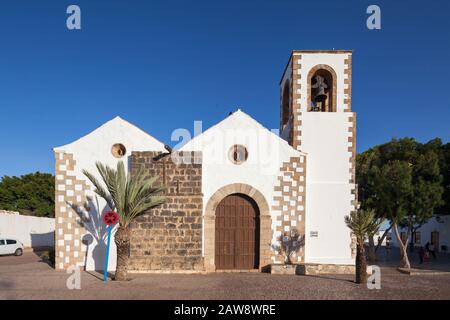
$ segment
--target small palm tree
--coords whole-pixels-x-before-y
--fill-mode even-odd
[[[115,210],[119,217],[119,227],[115,235],[115,241],[117,248],[117,265],[114,280],[123,281],[127,279],[128,266],[130,249],[130,238],[131,232],[129,226],[134,219],[148,210],[164,202],[164,197],[160,195],[165,189],[164,185],[155,187],[154,184],[158,177],[151,177],[146,179],[141,170],[136,175],[127,175],[125,169],[124,162],[118,161],[116,169],[106,166],[99,162],[96,163],[97,169],[103,181],[103,184],[95,178],[95,176],[83,169],[84,175],[91,181],[95,188],[94,192],[96,193],[106,201],[111,210]]]
[[[345,223],[355,236],[357,241],[357,249],[355,265],[356,269],[355,280],[356,283],[366,283],[367,279],[367,264],[366,260],[364,243],[367,238],[369,234],[374,234],[379,227],[381,223],[375,216],[374,210],[358,210],[352,212],[349,216],[345,216]]]

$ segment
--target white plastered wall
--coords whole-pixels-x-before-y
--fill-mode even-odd
[[[443,245],[447,246],[448,251],[450,248],[450,215],[445,215],[443,216],[439,216],[437,221],[436,217],[432,217],[428,222],[419,228],[420,236],[421,240],[419,245],[425,246],[427,242],[431,242],[431,232],[439,232],[439,251]],[[391,245],[397,247],[398,247],[398,242],[394,232],[391,229]],[[400,228],[399,231],[402,232],[407,232],[406,228]],[[408,240],[411,241],[411,238]]]
[[[344,81],[347,77],[344,72],[346,68],[345,59],[348,59],[351,55],[347,53],[338,54],[334,53],[300,53],[298,54],[294,53],[293,59],[296,59],[296,56],[301,55],[301,61],[300,59],[301,69],[298,71],[302,74],[299,80],[301,85],[301,97],[296,104],[301,106],[301,112],[306,111],[309,104],[307,101],[308,97],[307,92],[307,77],[310,70],[317,65],[322,64],[328,65],[334,70],[337,75],[336,110],[338,112],[344,112],[345,106],[344,99],[349,97],[343,92],[346,87]]]
[[[120,160],[124,162],[126,169],[129,165],[129,158],[132,151],[166,151],[163,144],[143,131],[119,117],[116,117],[89,134],[72,143],[54,149],[55,152],[63,152],[73,154],[73,158],[76,162],[74,171],[69,173],[78,179],[87,181],[91,187],[91,191],[87,192],[87,196],[92,197],[93,201],[88,205],[92,208],[89,214],[92,222],[84,224],[88,234],[92,235],[92,243],[87,246],[86,270],[102,270],[104,265],[106,241],[106,229],[101,220],[102,214],[109,209],[105,201],[94,193],[92,185],[81,171],[85,169],[96,176],[100,180],[95,164],[97,161],[110,166],[116,167],[118,161]],[[111,152],[111,147],[117,143],[122,143],[126,148],[126,152],[125,156],[119,159],[114,157]],[[108,265],[108,270],[114,271],[116,267],[116,248],[113,237],[111,243],[110,257]],[[56,189],[60,183],[64,184],[64,181],[60,182],[57,181]],[[118,228],[116,224],[113,233]]]
[[[236,183],[248,184],[259,191],[265,197],[270,209],[274,204],[274,187],[277,183],[277,179],[280,174],[280,168],[283,162],[289,161],[290,157],[298,157],[304,153],[298,152],[275,134],[271,132],[242,111],[238,110],[228,117],[192,140],[182,147],[180,151],[202,151],[203,157],[202,182],[203,200],[203,211],[211,197],[216,191],[225,186]],[[229,149],[236,144],[244,145],[248,151],[248,160],[238,166],[230,161],[228,155]],[[272,230],[276,230],[276,215],[282,214],[271,210]],[[272,241],[275,241],[276,235],[274,231]],[[202,243],[204,246],[204,233]]]
[[[351,177],[349,171],[349,159],[351,155],[347,150],[348,146],[348,121],[349,113],[328,113],[308,112],[303,114],[302,137],[302,150],[308,151],[308,157],[306,191],[306,230],[305,261],[311,263],[350,264],[354,263],[351,254],[351,245],[350,231],[344,221],[344,216],[349,214],[353,210],[351,202],[355,197],[351,194],[352,186],[349,182]],[[311,231],[317,232],[317,237],[311,237]]]
[[[306,193],[306,217],[305,262],[310,263],[335,264],[354,264],[354,260],[351,256],[351,240],[350,231],[345,224],[344,216],[349,214],[354,208],[352,201],[356,198],[352,193],[355,184],[350,183],[351,175],[350,171],[351,165],[349,160],[352,154],[347,150],[351,143],[347,142],[351,134],[348,130],[350,124],[348,119],[354,115],[350,112],[344,112],[347,107],[344,100],[350,97],[344,91],[349,85],[344,83],[348,76],[344,71],[348,67],[344,61],[350,58],[351,54],[346,52],[328,53],[310,53],[301,52],[294,53],[293,60],[301,57],[298,63],[302,67],[297,71],[300,76],[298,80],[300,97],[295,103],[301,114],[299,119],[301,123],[299,130],[301,132],[299,149],[308,154]],[[308,112],[308,72],[318,64],[327,65],[333,69],[337,75],[336,84],[336,112]],[[317,232],[317,236],[311,236],[311,232]]]
[[[26,248],[33,247],[31,248],[45,247],[49,247],[54,245],[55,218],[51,218],[30,216],[21,215],[17,213],[5,213],[0,211],[0,238],[12,238],[21,241]]]

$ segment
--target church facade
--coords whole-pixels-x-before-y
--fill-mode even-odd
[[[142,174],[159,177],[159,182],[167,186],[165,203],[141,216],[133,223],[130,256],[130,270],[137,272],[209,272],[225,270],[263,270],[273,264],[283,263],[283,257],[275,250],[282,237],[296,231],[300,236],[301,244],[291,261],[304,267],[305,273],[351,271],[354,265],[355,241],[344,222],[344,216],[355,210],[357,199],[355,177],[356,118],[351,109],[352,75],[352,52],[344,50],[332,51],[303,51],[292,52],[280,82],[280,124],[279,135],[265,128],[243,111],[237,110],[221,121],[173,151],[161,142],[119,117],[112,120],[71,144],[55,148],[55,236],[56,268],[63,270],[75,265],[91,270],[102,270],[104,265],[106,229],[101,220],[102,215],[109,209],[104,201],[93,193],[91,184],[83,174],[83,168],[95,174],[95,162],[99,161],[114,167],[118,161],[124,161],[131,174]],[[108,270],[115,270],[115,247],[113,241]]]

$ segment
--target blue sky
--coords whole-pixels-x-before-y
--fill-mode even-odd
[[[357,148],[361,151],[395,137],[411,136],[423,141],[436,137],[449,141],[450,97],[450,2],[446,0],[414,1],[308,1],[294,0],[227,1],[211,0],[158,1],[42,0],[0,0],[0,136],[1,142],[0,175],[18,175],[34,171],[53,172],[53,147],[71,142],[118,115],[135,124],[157,138],[170,143],[171,130],[182,127],[193,130],[193,120],[202,120],[205,128],[219,121],[238,106],[268,128],[277,128],[279,119],[279,79],[292,49],[353,49],[353,110],[357,112]],[[66,7],[71,4],[80,5],[82,13],[82,31],[69,31],[66,27]],[[366,28],[366,8],[371,4],[380,5],[382,12],[382,29],[371,31]]]

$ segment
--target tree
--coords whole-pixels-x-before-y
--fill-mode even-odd
[[[436,210],[437,214],[450,214],[450,143],[445,144],[439,147],[439,162],[440,172],[443,178],[443,201],[441,206]]]
[[[410,201],[410,208],[407,216],[400,224],[408,229],[408,234],[412,235],[433,216],[437,207],[442,204],[442,196],[443,192],[442,179],[439,163],[439,148],[441,144],[440,139],[434,139],[425,144],[419,144],[417,148],[417,153],[411,161],[412,171],[412,195]]]
[[[360,205],[362,209],[366,209],[377,208],[377,200],[375,194],[375,179],[379,172],[379,165],[381,165],[381,157],[379,148],[375,147],[357,155],[356,164],[356,174],[358,189],[358,198],[360,201]],[[385,230],[376,247],[375,248],[374,237],[378,230],[368,235],[368,257],[369,261],[376,261],[376,252],[387,235],[391,228],[391,226]],[[387,219],[386,212],[380,210],[374,211],[375,219],[379,219],[381,223]]]
[[[36,172],[34,173],[23,175],[19,177],[15,176],[4,176],[0,182],[0,209],[15,211],[18,211],[22,214],[43,217],[54,217],[54,199],[55,195],[54,180],[54,176],[47,173]]]
[[[374,147],[360,155],[357,159],[357,180],[362,204],[362,208],[375,208],[377,218],[387,218],[390,222],[390,226],[381,239],[378,245],[383,241],[388,231],[392,228],[398,240],[401,258],[400,267],[410,267],[406,249],[409,238],[413,231],[431,217],[441,201],[442,191],[442,178],[440,173],[441,153],[441,143],[439,139],[435,139],[425,144],[421,144],[410,138],[398,139],[393,139],[388,143]],[[408,227],[406,243],[401,242],[398,229],[399,225]]]
[[[96,164],[97,169],[101,177],[103,184],[96,179],[94,175],[85,170],[82,171],[95,187],[94,192],[104,199],[111,210],[115,210],[119,216],[119,227],[115,235],[115,241],[117,248],[117,265],[114,279],[118,281],[125,281],[127,276],[130,248],[130,235],[131,237],[130,223],[136,218],[150,209],[163,203],[165,199],[161,194],[166,188],[163,186],[154,186],[158,177],[151,177],[146,179],[141,170],[136,175],[127,175],[125,171],[125,167],[122,161],[119,161],[116,169],[104,165],[98,162]]]
[[[381,223],[376,218],[374,210],[366,210],[360,209],[360,210],[351,212],[350,216],[345,216],[345,222],[348,227],[352,232],[356,238],[357,242],[357,248],[355,264],[355,283],[367,283],[367,264],[365,252],[365,246],[364,244],[369,234],[375,233],[378,229]]]
[[[377,179],[377,189],[376,191],[379,198],[379,207],[384,212],[386,212],[398,241],[400,249],[400,267],[407,268],[411,268],[406,249],[407,248],[408,236],[404,244],[401,238],[398,228],[401,221],[404,219],[408,212],[410,199],[412,195],[412,188],[411,184],[412,178],[412,170],[409,164],[401,161],[395,160],[383,166]]]
[[[376,261],[376,247],[377,249],[382,241],[380,237],[380,244],[379,242],[375,248],[374,239],[375,235],[379,232],[379,228],[377,228],[372,230],[372,231],[368,233],[368,244],[369,242],[368,250],[368,260],[372,262]],[[377,216],[374,211],[374,219],[378,219],[380,225],[386,220],[382,217],[377,217]]]

